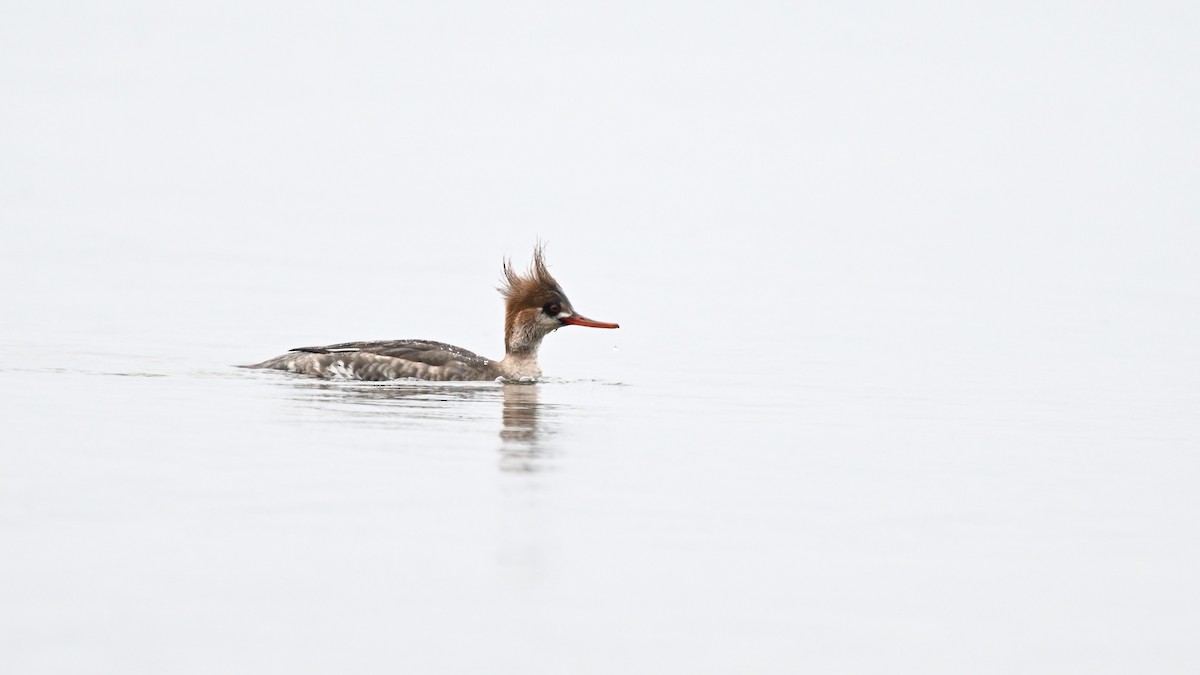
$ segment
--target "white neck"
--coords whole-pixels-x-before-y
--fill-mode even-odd
[[[504,377],[510,380],[520,380],[524,378],[539,378],[542,373],[537,361],[537,349],[535,345],[532,350],[520,353],[508,353],[497,365]]]
[[[506,326],[505,345],[505,358],[497,364],[506,379],[518,380],[522,378],[537,378],[541,376],[541,370],[537,361],[537,355],[544,336],[558,327],[557,320],[544,316],[536,307],[521,311],[518,316],[510,319]]]

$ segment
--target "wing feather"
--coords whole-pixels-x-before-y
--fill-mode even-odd
[[[416,378],[432,380],[493,380],[498,374],[494,362],[467,350],[440,342],[421,340],[391,340],[338,343],[332,345],[294,348],[287,354],[252,367],[279,369],[322,377],[344,377],[363,380],[385,380],[405,378]]]

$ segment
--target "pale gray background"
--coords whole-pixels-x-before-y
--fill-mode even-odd
[[[528,672],[1191,673],[1200,668],[1200,540],[1196,539],[1200,390],[1200,198],[1200,12],[1193,3],[286,3],[208,1],[200,3],[5,2],[0,27],[0,412],[0,669],[7,673]],[[533,389],[330,386],[230,368],[295,346],[358,339],[428,337],[500,357],[499,261],[507,254],[524,264],[537,237],[548,240],[550,265],[582,313],[624,325],[619,332],[567,329],[548,338],[542,362],[551,380]]]

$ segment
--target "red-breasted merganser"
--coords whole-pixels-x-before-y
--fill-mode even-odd
[[[566,325],[616,329],[619,324],[595,321],[579,315],[574,309],[559,285],[546,268],[541,246],[535,249],[532,263],[527,274],[521,275],[514,270],[509,260],[503,261],[504,285],[499,289],[505,300],[505,357],[498,361],[485,358],[464,349],[443,343],[423,340],[407,340],[351,342],[318,347],[297,348],[284,355],[247,367],[281,370],[324,378],[339,377],[362,380],[388,380],[406,378],[442,381],[485,381],[499,378],[515,381],[540,378],[541,370],[537,362],[538,348],[546,335]]]

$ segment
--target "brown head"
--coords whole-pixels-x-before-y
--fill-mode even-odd
[[[545,264],[543,246],[535,247],[532,263],[524,276],[514,270],[510,260],[504,260],[504,286],[499,289],[506,302],[506,326],[505,337],[507,354],[534,353],[544,336],[566,325],[575,325],[600,328],[618,328],[619,324],[594,321],[577,313],[556,280],[549,273]]]

